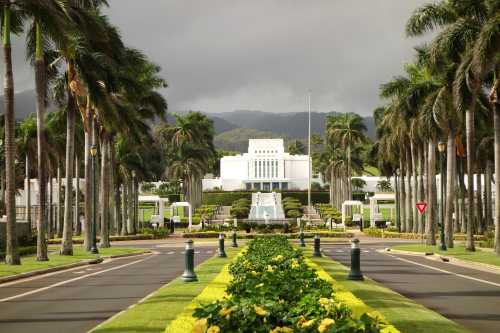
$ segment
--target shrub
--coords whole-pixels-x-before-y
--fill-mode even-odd
[[[230,265],[230,272],[233,277],[225,292],[229,295],[221,300],[195,308],[193,316],[199,319],[193,332],[238,332],[242,333],[295,332],[305,333],[320,332],[328,333],[339,332],[380,332],[386,325],[379,320],[364,314],[358,319],[353,317],[351,309],[335,298],[335,293],[330,283],[318,277],[317,273],[307,265],[301,251],[292,247],[284,237],[275,236],[266,238],[260,238],[250,242],[248,249],[244,255],[238,257],[234,263]]]
[[[229,206],[231,206],[233,202],[239,199],[244,198],[251,200],[252,191],[236,191],[230,192],[205,191],[203,194],[203,204]],[[308,200],[307,197],[307,191],[276,191],[282,193],[282,198],[288,197],[292,197],[296,199],[303,205],[307,205]],[[329,203],[329,192],[325,191],[312,191],[311,194],[311,199],[313,203]]]

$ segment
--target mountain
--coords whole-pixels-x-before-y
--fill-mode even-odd
[[[34,90],[28,90],[16,93],[15,92],[14,112],[16,120],[21,120],[25,118],[30,114],[36,112],[36,95]],[[0,95],[0,101],[1,105],[0,109],[3,114],[4,106],[4,100],[3,95]]]
[[[288,138],[276,133],[267,131],[263,131],[255,129],[241,128],[237,128],[232,130],[221,133],[216,135],[214,139],[214,143],[217,149],[232,151],[247,152],[248,148],[248,139],[257,139],[284,138],[286,142]]]
[[[238,126],[230,122],[225,119],[215,116],[211,114],[207,114],[207,115],[214,123],[214,128],[216,133],[221,133],[229,131],[238,128]],[[174,113],[168,112],[167,117],[167,121],[171,124],[175,123],[175,118],[173,114]],[[187,113],[188,112],[175,112],[176,114],[183,115]]]
[[[285,135],[291,138],[306,138],[308,134],[308,112],[288,113],[276,113],[247,110],[238,110],[233,112],[221,113],[208,113],[207,115],[212,118],[222,119],[241,128],[251,128],[275,133]],[[316,112],[311,112],[311,129],[312,133],[324,134],[326,118],[329,115],[337,115],[337,112],[322,113]],[[375,138],[375,129],[373,117],[363,117],[367,130],[368,137]]]

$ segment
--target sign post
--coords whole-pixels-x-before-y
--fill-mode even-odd
[[[422,218],[423,221],[424,215],[427,207],[427,203],[422,201],[423,202],[418,202],[416,203],[416,207],[420,214],[423,215]],[[421,239],[421,243],[423,243],[424,234],[425,230],[424,226],[422,229]],[[424,224],[425,226],[425,223]]]

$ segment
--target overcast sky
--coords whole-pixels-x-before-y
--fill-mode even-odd
[[[356,112],[367,116],[379,104],[378,85],[401,72],[404,63],[412,60],[413,46],[423,41],[404,37],[404,23],[417,6],[431,0],[201,0],[110,0],[111,8],[107,10],[113,21],[120,29],[126,43],[142,50],[163,69],[162,73],[169,83],[169,88],[165,90],[170,110],[200,110],[208,112],[225,112],[240,109],[248,109],[275,112],[295,112],[304,110],[308,88],[312,90],[312,108],[318,111]],[[33,88],[32,72],[24,62],[24,48],[19,41],[15,46],[15,59],[16,91]]]

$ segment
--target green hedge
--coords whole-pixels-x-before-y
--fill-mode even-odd
[[[240,199],[244,199],[251,200],[252,192],[248,191],[216,192],[209,191],[211,192],[203,192],[203,204],[214,205],[231,206],[233,202]],[[290,197],[298,199],[302,205],[306,205],[308,200],[307,195],[308,197],[307,191],[282,191],[282,198],[286,197]],[[312,191],[311,195],[311,199],[313,203],[329,203],[329,192]]]

